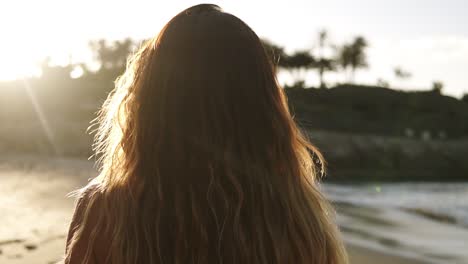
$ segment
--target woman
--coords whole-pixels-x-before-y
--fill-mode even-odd
[[[317,172],[312,156],[321,157],[318,151],[306,141],[296,126],[288,110],[285,96],[276,79],[274,69],[257,35],[237,17],[223,12],[218,6],[205,4],[192,7],[175,16],[163,29],[158,37],[147,42],[134,56],[113,92],[104,105],[100,115],[96,147],[102,165],[100,175],[79,193],[78,203],[70,228],[67,245],[65,263],[295,263],[339,264],[347,263],[345,251],[333,219],[333,211],[318,190],[316,179]]]

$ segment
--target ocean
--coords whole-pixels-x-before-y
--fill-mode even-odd
[[[381,208],[393,208],[408,211],[437,220],[455,223],[463,226],[468,227],[468,182],[463,183],[377,183],[355,184],[336,184],[326,183],[322,185],[325,193],[333,202],[343,202],[358,205],[369,206]]]

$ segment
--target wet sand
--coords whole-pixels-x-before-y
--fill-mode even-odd
[[[421,261],[413,258],[409,258],[390,254],[378,251],[372,250],[371,249],[353,245],[347,245],[347,248],[350,259],[350,264],[427,264],[427,262]]]

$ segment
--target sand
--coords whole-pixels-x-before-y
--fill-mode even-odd
[[[347,245],[347,248],[350,259],[350,264],[428,264],[426,262],[412,258],[405,257],[396,255],[392,255],[387,253],[374,250],[367,248],[362,247],[353,245]]]
[[[74,204],[73,198],[67,198],[68,193],[87,183],[96,173],[92,162],[82,160],[32,157],[10,157],[0,159],[0,227],[0,263],[23,264],[46,264],[60,261],[64,251],[65,238]],[[339,204],[339,223],[342,229],[352,264],[384,264],[461,263],[468,263],[468,256],[458,251],[465,246],[464,238],[468,238],[468,230],[458,227],[436,222],[403,212],[396,212],[391,210],[371,208],[362,208],[344,204]],[[437,243],[452,243],[453,250],[442,248],[437,249]],[[431,240],[437,242],[431,245]]]
[[[45,264],[60,263],[60,257],[63,253],[63,246],[65,242],[64,239],[57,239],[55,240],[40,244],[37,249],[30,251],[24,249],[23,246],[19,244],[15,245],[17,254],[7,258],[0,258],[1,263],[20,264],[43,263]],[[373,250],[368,249],[358,246],[348,245],[348,252],[350,256],[350,264],[425,264],[426,262],[419,261],[414,259],[396,256]]]

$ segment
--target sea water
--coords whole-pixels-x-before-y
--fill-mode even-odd
[[[377,183],[355,184],[341,184],[327,183],[323,184],[324,191],[331,200],[337,202],[345,202],[357,205],[371,206],[382,208],[397,208],[421,213],[422,215],[431,216],[435,219],[450,220],[458,224],[468,227],[468,181],[461,183]]]

